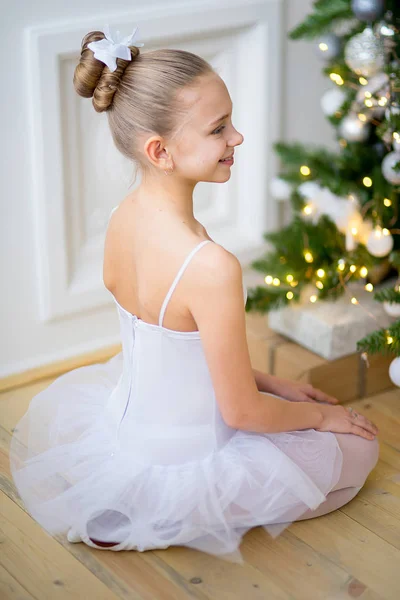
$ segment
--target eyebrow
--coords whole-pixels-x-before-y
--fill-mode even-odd
[[[228,117],[230,113],[226,114],[215,120],[211,123],[209,124],[209,128],[210,127],[218,123]]]

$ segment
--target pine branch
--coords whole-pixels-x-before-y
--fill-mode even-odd
[[[365,351],[371,354],[375,354],[380,353],[385,355],[388,354],[393,354],[396,356],[400,356],[400,319],[387,328],[388,329],[383,328],[366,336],[357,342],[357,351]],[[392,343],[388,344],[388,335],[393,339]]]
[[[315,12],[307,16],[304,21],[297,26],[289,33],[289,37],[293,40],[303,38],[312,39],[323,33],[324,31],[331,30],[334,22],[341,20],[355,18],[350,6],[350,0],[316,0],[313,7]]]
[[[386,288],[379,291],[374,294],[374,299],[375,299],[380,302],[399,303],[400,305],[400,291],[396,291],[394,288]]]

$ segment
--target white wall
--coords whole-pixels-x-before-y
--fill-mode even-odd
[[[58,233],[48,216],[59,209],[56,188],[53,197],[48,190],[38,199],[41,160],[39,138],[32,147],[29,109],[37,105],[32,100],[36,93],[30,85],[23,45],[25,28],[81,19],[93,19],[99,14],[98,28],[110,15],[144,5],[133,0],[117,0],[112,3],[101,0],[71,0],[67,2],[17,0],[3,16],[0,26],[2,51],[0,57],[2,77],[2,124],[0,174],[1,197],[0,246],[1,281],[2,285],[0,323],[1,333],[0,376],[6,376],[119,341],[118,320],[114,305],[106,297],[98,271],[96,287],[73,298],[70,290],[58,288],[55,282],[59,274],[47,245]],[[268,150],[274,139],[300,140],[305,142],[332,143],[333,135],[320,110],[319,99],[328,84],[320,73],[321,65],[309,43],[286,41],[285,33],[304,17],[311,5],[311,0],[265,0],[265,5],[273,5],[271,18],[279,19],[281,5],[283,9],[282,37],[270,27],[267,37],[263,37],[263,31],[247,40],[247,45],[241,46],[242,64],[237,66],[237,74],[245,70],[246,48],[260,48],[268,36],[268,57],[258,57],[259,78],[268,71],[274,85],[262,86],[262,101],[269,119],[263,121],[263,111],[258,108],[256,116],[264,135],[259,136],[260,129],[245,116],[252,113],[243,104],[237,115],[239,127],[253,151],[243,148],[242,168],[237,172],[229,190],[240,189],[235,208],[240,218],[233,228],[223,227],[207,204],[204,193],[204,222],[211,234],[236,253],[244,264],[260,251],[261,232],[276,226],[277,208],[267,195],[267,181],[276,168],[276,159]],[[250,171],[250,165],[259,154],[264,154],[267,141],[267,158],[261,156],[260,175],[255,178]],[[247,181],[252,181],[253,205],[245,212],[244,196]],[[243,98],[241,81],[229,86],[234,102]],[[63,303],[58,311],[47,300],[61,297]],[[177,7],[180,2],[169,0],[161,6]],[[41,82],[42,90],[52,83],[50,79]],[[32,179],[32,166],[36,163],[39,169]],[[188,11],[194,2],[185,2],[182,6]],[[214,7],[226,5],[224,0],[212,3]],[[155,1],[147,0],[146,7],[158,5]],[[52,173],[47,182],[59,182]],[[43,271],[49,266],[47,279]],[[245,37],[236,42],[242,45]],[[44,238],[38,241],[38,232]],[[201,210],[197,216],[202,220]]]

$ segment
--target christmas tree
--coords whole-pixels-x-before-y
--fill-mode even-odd
[[[304,299],[304,291],[313,288],[308,300],[314,302],[337,298],[346,292],[348,283],[359,281],[382,302],[390,315],[400,317],[400,292],[398,276],[400,267],[400,222],[399,214],[400,166],[400,3],[396,0],[315,0],[311,14],[288,34],[291,39],[312,39],[316,45],[316,51],[323,61],[323,72],[334,85],[321,98],[322,110],[334,128],[338,145],[334,153],[322,147],[307,147],[300,143],[275,143],[274,148],[281,160],[281,172],[270,183],[270,192],[277,200],[290,200],[293,220],[281,230],[263,234],[273,249],[250,265],[263,273],[266,285],[249,289],[246,311],[267,312]],[[359,342],[357,349],[372,352],[390,352],[400,357],[400,319],[387,329],[379,329]],[[374,292],[374,285],[394,277],[398,279],[390,289]],[[357,298],[351,297],[352,304],[358,304]]]

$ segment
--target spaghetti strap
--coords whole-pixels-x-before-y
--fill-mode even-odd
[[[166,296],[162,305],[159,317],[159,325],[161,328],[166,309],[170,298],[185,269],[194,255],[201,247],[213,240],[204,240],[193,248],[185,260],[178,272]]]

